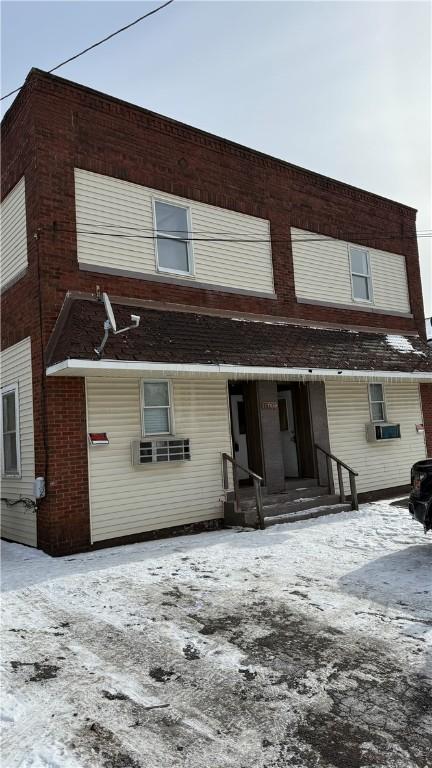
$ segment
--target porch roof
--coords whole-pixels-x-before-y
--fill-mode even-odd
[[[196,373],[224,375],[228,378],[269,376],[287,378],[366,377],[427,380],[432,381],[432,349],[417,336],[405,336],[395,333],[374,332],[300,325],[279,318],[255,320],[249,317],[208,314],[193,311],[113,302],[118,329],[130,325],[130,314],[141,315],[140,327],[118,335],[110,334],[101,360],[94,350],[101,341],[105,316],[104,304],[94,299],[72,298],[66,301],[48,346],[47,355],[47,375],[96,375],[104,372],[132,374],[150,370],[168,373]]]

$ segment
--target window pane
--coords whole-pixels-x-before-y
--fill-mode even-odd
[[[372,411],[372,417],[373,421],[384,421],[384,412],[383,403],[381,402],[373,402],[371,403]]]
[[[352,272],[358,273],[364,275],[368,275],[368,267],[367,252],[359,249],[352,248],[350,250],[351,258]]]
[[[370,299],[369,293],[369,289],[368,278],[354,275],[352,276],[353,286],[353,292],[354,298],[368,300]]]
[[[16,437],[16,433],[12,433],[8,434],[5,434],[3,438],[4,450],[4,468],[6,473],[17,472],[17,456]]]
[[[238,401],[237,405],[237,409],[239,429],[239,434],[243,435],[246,434],[246,424],[245,409],[245,405],[244,401]]]
[[[166,239],[158,237],[157,245],[158,249],[158,256],[159,266],[163,268],[171,269],[183,272],[189,272],[188,248],[187,243],[181,240],[173,239]]]
[[[3,401],[3,429],[5,432],[12,431],[16,431],[15,404],[15,392],[11,392],[4,395],[2,399]]]
[[[279,398],[278,401],[279,419],[279,423],[280,431],[288,431],[287,409],[286,402],[285,398]]]
[[[177,206],[164,203],[156,202],[155,204],[156,218],[156,226],[159,231],[174,235],[178,234],[180,237],[187,236],[188,231],[187,212],[186,208],[181,208]]]
[[[169,432],[169,421],[168,408],[159,408],[144,408],[144,426],[145,434],[157,434]]]
[[[384,400],[382,384],[370,384],[370,397],[371,401],[382,401]]]
[[[169,406],[169,399],[168,382],[144,382],[144,404],[146,407],[151,406]]]

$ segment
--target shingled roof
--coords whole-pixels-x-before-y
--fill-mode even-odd
[[[432,377],[432,349],[417,336],[406,337],[401,335],[303,326],[277,320],[256,320],[183,311],[114,304],[118,327],[130,324],[130,314],[141,315],[140,327],[122,335],[110,335],[104,351],[104,360],[139,361],[182,364],[183,363],[291,368],[347,370],[354,371],[430,372]],[[74,298],[65,308],[49,345],[48,367],[68,359],[83,360],[99,360],[94,349],[101,341],[105,311],[102,302]]]

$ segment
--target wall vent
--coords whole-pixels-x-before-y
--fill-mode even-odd
[[[181,462],[190,460],[190,443],[189,439],[183,438],[167,438],[163,439],[134,440],[131,444],[132,452],[132,465],[139,465],[168,462]]]

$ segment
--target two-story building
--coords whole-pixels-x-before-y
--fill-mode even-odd
[[[432,454],[432,351],[426,343],[414,210],[38,70],[33,70],[2,122],[2,536],[57,555],[199,526],[211,526],[233,517],[229,455],[237,464],[237,489],[249,510],[251,472],[260,477],[269,513],[306,507],[315,493],[325,506],[352,492],[347,471],[334,457],[354,470],[359,499],[405,491],[412,462]]]

